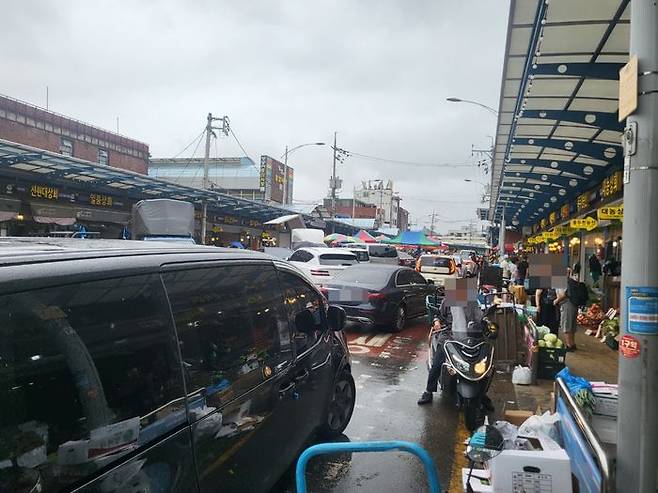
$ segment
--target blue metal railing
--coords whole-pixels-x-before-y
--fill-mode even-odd
[[[315,445],[310,447],[304,451],[297,462],[296,471],[296,483],[297,493],[307,493],[305,474],[307,465],[310,459],[319,455],[342,453],[361,452],[378,452],[401,451],[410,453],[420,458],[425,468],[428,480],[429,489],[430,493],[441,493],[441,488],[436,467],[428,452],[423,448],[415,443],[403,441],[371,441],[367,442],[356,442],[324,443]]]

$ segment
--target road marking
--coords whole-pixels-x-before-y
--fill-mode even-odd
[[[382,334],[372,337],[366,344],[367,346],[376,347],[382,347],[388,340],[393,334],[388,333],[390,334]]]
[[[365,335],[367,336],[361,336],[349,342],[350,345],[354,345],[352,344],[359,345],[366,345],[367,340],[369,336]]]
[[[360,354],[365,354],[370,352],[370,350],[368,347],[357,345],[348,345],[348,348],[351,354],[357,355]]]
[[[466,446],[465,448],[464,442],[469,440],[470,434],[465,425],[463,413],[459,411],[459,423],[455,434],[454,447],[454,457],[452,467],[452,472],[448,489],[449,493],[462,493],[463,491],[462,468],[466,468],[469,467],[469,462],[464,453]]]

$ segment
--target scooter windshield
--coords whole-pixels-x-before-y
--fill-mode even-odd
[[[477,338],[482,337],[482,332],[479,323],[483,315],[481,310],[477,304],[469,304],[465,306],[451,306],[450,310],[452,318],[452,334],[456,339],[469,338]]]

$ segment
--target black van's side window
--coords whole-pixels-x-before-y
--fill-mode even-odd
[[[0,476],[28,482],[40,477],[43,492],[58,491],[70,484],[80,480],[124,454],[150,442],[185,421],[184,394],[175,338],[159,276],[137,276],[98,281],[0,296]],[[9,491],[21,484],[10,481]]]
[[[270,265],[232,265],[171,272],[163,274],[175,320],[187,382],[188,393],[205,397],[205,405],[217,407],[242,394],[285,368],[292,358],[290,334],[274,267]]]
[[[298,276],[284,271],[279,271],[279,278],[286,303],[290,319],[290,324],[293,330],[293,339],[297,355],[303,352],[307,349],[315,344],[321,336],[326,326],[325,304],[321,295],[307,283]],[[309,310],[313,316],[317,329],[310,331],[303,331],[298,328],[295,321],[298,314],[304,310]]]

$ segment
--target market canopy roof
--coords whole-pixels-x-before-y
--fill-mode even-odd
[[[623,124],[618,122],[618,71],[628,61],[630,24],[628,0],[512,0],[511,5],[492,170],[491,200],[487,219],[499,221],[504,207],[506,219],[519,226],[535,223],[594,186],[622,166],[621,139]]]
[[[5,176],[29,178],[34,181],[40,179],[49,184],[57,184],[115,195],[124,195],[136,200],[154,198],[167,198],[187,201],[198,204],[207,201],[209,209],[225,214],[237,215],[258,220],[264,222],[284,216],[290,216],[290,210],[261,202],[235,197],[217,191],[200,189],[181,185],[129,171],[83,160],[0,139],[0,175]],[[312,216],[302,215],[305,223],[310,224],[317,222]],[[358,228],[340,225],[354,233]]]
[[[431,240],[423,233],[419,231],[406,231],[401,233],[394,238],[381,241],[384,243],[393,244],[405,245],[424,246],[440,246],[440,243]]]
[[[359,240],[368,243],[373,243],[377,241],[374,237],[364,230],[361,230],[355,234],[354,237]]]

